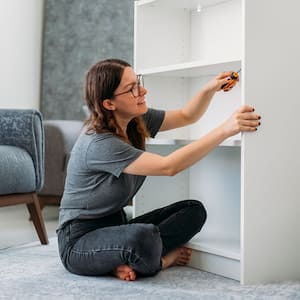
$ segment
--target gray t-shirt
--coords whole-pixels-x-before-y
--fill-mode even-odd
[[[75,144],[72,151],[68,165],[64,192],[61,203],[58,228],[61,228],[67,222],[74,219],[87,219],[103,217],[115,213],[127,205],[140,188],[145,179],[145,176],[126,174],[122,172],[127,166],[141,155],[143,151],[130,145],[111,133],[94,134],[90,135],[82,132]],[[161,110],[148,109],[144,117],[146,125],[152,138],[156,135],[164,119],[165,112]]]

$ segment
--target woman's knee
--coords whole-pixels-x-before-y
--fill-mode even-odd
[[[197,200],[186,200],[187,204],[187,205],[190,209],[189,211],[191,219],[195,224],[198,228],[198,231],[200,231],[204,224],[207,218],[207,213],[205,208],[202,202]]]
[[[131,245],[140,250],[148,249],[153,247],[158,248],[160,247],[161,243],[160,233],[158,227],[152,224],[137,223],[135,224],[130,224],[131,229],[130,230],[129,245]]]

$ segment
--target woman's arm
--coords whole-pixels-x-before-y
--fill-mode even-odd
[[[260,124],[259,120],[260,116],[253,113],[254,109],[250,106],[245,105],[236,111],[231,117],[218,127],[211,131],[209,133],[198,140],[177,150],[166,156],[162,156],[155,154],[145,152],[129,165],[125,168],[123,172],[126,173],[138,175],[152,175],[156,176],[163,175],[172,176],[189,167],[201,159],[227,138],[242,131],[247,131],[252,132],[257,130],[257,128]]]
[[[226,83],[231,73],[232,72],[222,72],[215,78],[209,82],[181,109],[172,111],[167,111],[163,122],[161,126],[159,131],[164,131],[185,126],[193,123],[200,119],[200,118],[206,111],[208,107],[215,92],[221,90],[221,86]],[[229,87],[231,88],[236,84],[234,83]]]

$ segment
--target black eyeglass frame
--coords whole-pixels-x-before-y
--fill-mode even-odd
[[[124,94],[131,93],[133,97],[139,97],[141,94],[140,86],[144,87],[144,81],[143,76],[142,74],[138,74],[137,77],[137,84],[133,86],[130,90],[116,94],[113,95],[113,97],[119,96]],[[134,91],[137,86],[137,93],[138,93],[136,96]]]

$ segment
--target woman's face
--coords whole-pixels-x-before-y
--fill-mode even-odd
[[[147,112],[147,107],[146,103],[145,98],[147,91],[143,86],[139,85],[139,81],[137,76],[134,71],[131,67],[125,67],[121,81],[114,93],[114,97],[110,100],[113,105],[113,112],[117,118],[127,119],[130,120],[135,117],[142,115]]]

